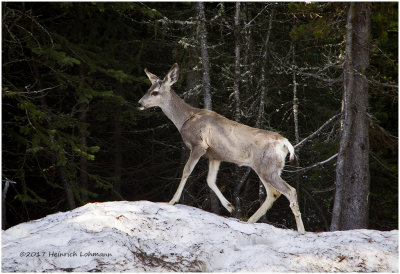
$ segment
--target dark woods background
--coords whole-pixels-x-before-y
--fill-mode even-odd
[[[286,166],[282,177],[298,189],[300,206],[306,229],[312,231],[329,230],[335,191],[335,158],[325,162],[337,153],[340,134],[340,113],[343,88],[343,70],[348,3],[241,3],[238,15],[234,3],[205,3],[205,30],[200,28],[196,3],[12,3],[2,2],[2,149],[3,229],[25,221],[36,219],[55,212],[68,210],[88,203],[115,200],[145,200],[166,202],[171,199],[177,187],[188,153],[178,132],[159,109],[142,112],[136,111],[134,104],[146,91],[150,83],[142,70],[146,68],[162,78],[174,62],[180,64],[180,80],[175,86],[175,91],[191,105],[204,107],[200,33],[205,32],[209,59],[212,108],[220,114],[248,125],[279,132],[295,144],[310,135],[333,117],[329,124],[297,149],[298,163]],[[369,228],[384,230],[396,229],[398,222],[398,170],[397,153],[398,99],[397,86],[398,64],[398,3],[373,3],[371,9],[370,65],[366,73],[369,85],[370,193]],[[246,169],[223,162],[217,182],[227,199],[240,205],[240,216],[244,221],[258,208],[265,195],[254,172],[246,176]],[[208,160],[201,160],[187,183],[180,202],[224,215],[229,215],[221,206],[211,208],[210,193],[206,183]],[[295,223],[286,199],[280,198],[262,221],[281,227],[295,228]],[[242,189],[235,188],[243,178]],[[240,55],[235,54],[236,46]]]

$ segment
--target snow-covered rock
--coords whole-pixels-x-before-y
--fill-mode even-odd
[[[251,224],[242,222],[232,218],[225,218],[194,208],[182,205],[172,206],[164,203],[140,202],[113,202],[88,204],[72,211],[54,214],[38,220],[20,224],[2,232],[2,272],[17,272],[96,271],[119,272],[123,271],[136,272],[150,271],[154,272],[179,271],[233,272],[237,271],[292,272],[359,272],[398,272],[398,231],[385,232],[369,230],[357,230],[341,232],[309,233],[300,236],[296,231],[279,229],[267,224]]]

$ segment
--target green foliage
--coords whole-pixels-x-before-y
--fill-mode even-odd
[[[123,83],[132,83],[132,77],[123,71],[121,70],[108,69],[103,71],[105,74],[117,80],[118,82]]]
[[[288,4],[289,11],[295,14],[302,13],[302,14],[306,14],[313,11],[318,11],[319,9],[319,4],[315,3],[310,3],[304,4],[306,3],[300,3],[292,2]]]
[[[132,58],[119,55],[120,61],[115,58],[122,52],[118,42],[121,34],[131,33],[131,27],[118,19],[115,10],[121,10],[125,4],[94,3],[90,4],[59,3],[35,4],[22,5],[18,3],[7,5],[4,22],[9,29],[6,35],[6,39],[19,42],[23,52],[17,51],[13,43],[2,44],[5,54],[3,70],[5,74],[3,82],[3,102],[6,106],[4,117],[10,121],[2,127],[7,133],[3,142],[11,149],[6,152],[6,156],[9,160],[2,172],[21,183],[16,186],[23,189],[13,196],[16,202],[28,203],[44,203],[48,201],[35,194],[45,188],[44,184],[54,189],[65,189],[56,172],[59,167],[66,167],[66,179],[70,184],[77,201],[84,202],[80,197],[87,196],[96,199],[98,189],[112,193],[112,177],[91,174],[96,171],[96,165],[90,166],[84,171],[95,184],[90,190],[79,185],[79,172],[76,171],[81,159],[85,158],[93,164],[96,160],[96,155],[102,151],[102,146],[91,139],[90,124],[111,123],[110,115],[97,121],[96,117],[103,113],[105,109],[112,110],[115,103],[122,105],[126,103],[121,84],[137,84],[144,81],[143,77],[134,77],[130,75],[132,68],[138,69],[137,60],[133,50],[128,50]],[[89,110],[93,109],[98,111],[89,116],[92,120],[81,121],[81,113],[85,104]],[[34,15],[37,10],[42,9],[41,17],[35,16],[29,19],[30,13],[21,13],[21,9],[29,9]],[[160,15],[155,11],[147,8],[142,11],[153,18]],[[134,124],[136,114],[130,110],[127,124]],[[105,27],[84,28],[85,23]],[[96,104],[106,102],[105,108],[97,109]],[[139,6],[126,4],[124,8],[128,10]],[[82,143],[82,136],[89,138],[87,143]],[[102,40],[103,35],[108,35],[108,40]],[[52,18],[52,14],[59,14],[59,17]],[[15,23],[21,27],[15,29]],[[23,162],[17,159],[22,156]]]
[[[288,6],[290,11],[294,14],[299,22],[291,28],[289,35],[291,39],[295,41],[300,39],[318,42],[321,39],[326,40],[322,43],[333,41],[342,38],[342,32],[338,23],[339,19],[338,14],[337,6],[334,10],[330,4],[322,4],[312,3],[308,4],[298,3],[290,3]]]
[[[373,12],[371,16],[372,28],[376,41],[380,47],[392,44],[396,41],[390,41],[390,38],[393,38],[393,35],[398,35],[398,20],[396,20],[398,17],[398,3],[392,2],[394,3],[387,3],[384,5],[381,3],[375,3],[373,7]]]
[[[298,26],[294,26],[290,32],[290,36],[293,40],[297,40],[301,38],[306,39],[324,39],[328,38],[331,34],[330,27],[329,29],[329,25],[326,24],[326,19],[322,18],[319,18],[307,24],[302,24]]]
[[[32,51],[40,57],[43,57],[45,62],[54,61],[59,65],[61,66],[65,65],[68,66],[72,66],[75,64],[80,64],[80,61],[77,59],[67,55],[67,53],[61,50],[61,45],[57,44],[52,44],[50,48],[37,47],[31,48]]]

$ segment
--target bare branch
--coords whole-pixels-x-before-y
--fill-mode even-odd
[[[195,21],[188,21],[176,20],[172,20],[166,17],[161,18],[163,19],[156,20],[156,22],[164,24],[176,24],[184,26],[191,25],[195,25],[198,23]]]
[[[316,136],[325,128],[331,123],[339,117],[341,116],[341,113],[338,113],[325,122],[321,127],[304,139],[294,146],[295,149],[299,149],[309,140],[315,137]]]
[[[380,82],[374,79],[368,79],[366,75],[362,73],[360,73],[360,71],[354,68],[353,70],[356,76],[357,75],[363,77],[369,83],[374,86],[381,86],[396,89],[398,89],[398,84],[392,83],[390,83]]]
[[[308,73],[299,71],[295,73],[298,74],[296,75],[311,77],[316,78],[318,80],[332,84],[334,83],[341,82],[344,80],[340,77],[335,79],[322,77],[321,75],[312,73]]]
[[[25,92],[14,91],[8,90],[2,91],[5,93],[20,95],[25,94],[36,94],[44,92],[49,90],[54,89],[60,86],[61,85],[57,85],[57,86],[45,88],[44,89],[31,91],[29,90]]]
[[[369,83],[370,83],[375,86],[380,86],[394,89],[398,89],[398,84],[390,83],[380,82],[373,79],[371,80],[367,79]]]
[[[307,167],[302,168],[295,170],[284,170],[285,172],[294,173],[307,171],[311,169],[325,164],[329,162],[337,157],[338,153],[335,154],[329,158],[323,161],[319,162]]]
[[[123,133],[138,134],[146,133],[149,132],[153,132],[159,129],[171,127],[170,126],[169,124],[161,124],[161,125],[151,128],[144,129],[140,130],[133,130],[127,131],[123,131]]]
[[[250,28],[251,23],[259,16],[264,12],[264,10],[268,8],[269,6],[270,5],[266,5],[256,16],[247,23],[244,25],[244,29],[248,28],[249,26]]]

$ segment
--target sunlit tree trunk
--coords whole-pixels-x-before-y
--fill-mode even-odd
[[[254,69],[252,63],[254,60],[252,56],[253,44],[252,30],[251,23],[249,26],[245,26],[243,27],[244,35],[244,46],[243,67],[245,68],[245,72],[243,76],[243,80],[244,84],[242,90],[245,90],[245,95],[248,96],[252,93],[253,73]],[[246,17],[246,22],[250,21],[252,19],[251,16],[251,9],[248,4],[244,4],[244,13]]]
[[[293,42],[292,48],[293,46],[292,53],[292,57],[293,73],[292,71],[293,79],[293,120],[294,124],[295,140],[296,145],[300,142],[299,129],[298,115],[299,103],[297,89],[298,84],[296,78],[295,57],[295,45]],[[301,192],[300,185],[300,175],[297,173],[295,177],[297,194],[298,196],[299,201],[300,199]],[[297,157],[295,165],[297,169],[300,166],[298,154]]]
[[[260,102],[259,107],[258,114],[255,126],[259,128],[261,126],[262,120],[264,114],[265,102],[265,98],[267,91],[266,75],[267,71],[268,52],[270,36],[272,28],[272,26],[273,18],[275,14],[274,8],[271,12],[269,19],[268,31],[267,31],[264,44],[264,49],[262,58],[261,75],[260,84],[261,88],[260,95]]]
[[[234,83],[234,87],[235,109],[235,115],[234,117],[235,121],[239,122],[240,120],[240,83],[241,79],[240,62],[240,48],[241,44],[240,37],[240,27],[239,23],[240,23],[239,19],[240,15],[240,2],[236,2],[235,10],[234,23],[235,48],[235,62]]]

